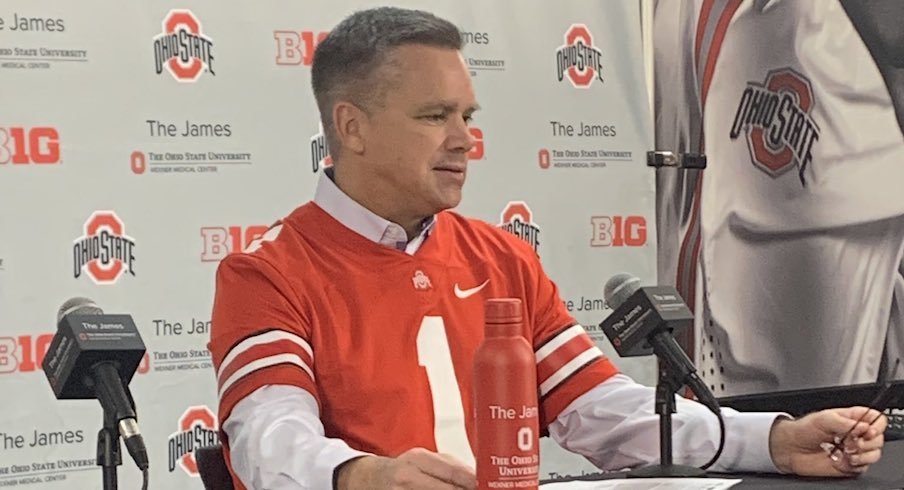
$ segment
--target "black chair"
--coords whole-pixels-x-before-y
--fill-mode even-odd
[[[199,448],[195,451],[195,457],[197,464],[200,477],[204,486],[205,490],[235,490],[231,476],[224,457],[222,445],[218,444]]]

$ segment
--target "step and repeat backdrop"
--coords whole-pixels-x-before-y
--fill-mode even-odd
[[[374,4],[365,1],[175,2],[168,1],[70,2],[7,0],[0,4],[0,487],[100,489],[101,470],[95,464],[97,433],[103,417],[95,400],[57,401],[41,368],[61,304],[73,296],[91,297],[107,313],[130,313],[139,327],[148,353],[130,385],[151,456],[151,488],[200,489],[193,449],[217,441],[216,384],[207,345],[216,266],[223,257],[240,249],[270,224],[311,198],[319,174],[331,163],[310,86],[310,64],[318,42],[345,14]],[[634,2],[538,1],[500,2],[422,0],[390,3],[428,9],[457,23],[467,42],[463,50],[482,107],[471,130],[477,141],[460,212],[505,228],[531,243],[562,292],[562,299],[611,357],[617,357],[596,325],[606,316],[601,287],[611,275],[626,270],[648,283],[656,282],[653,174],[644,162],[653,141],[643,62],[640,6]],[[541,473],[544,478],[595,471],[590,464],[544,439]],[[649,385],[655,382],[652,360],[617,360],[624,371]],[[120,471],[121,489],[140,488],[140,475],[126,453]]]

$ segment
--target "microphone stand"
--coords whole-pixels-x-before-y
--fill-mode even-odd
[[[122,464],[120,440],[118,425],[115,414],[105,409],[103,419],[103,427],[98,431],[96,466],[102,466],[103,490],[117,490],[118,486],[117,466]]]
[[[672,413],[676,413],[675,393],[684,385],[668,372],[663,362],[658,362],[659,375],[655,395],[655,412],[660,416],[660,464],[648,465],[629,471],[626,476],[630,478],[644,478],[705,477],[706,472],[699,468],[691,466],[673,464],[672,453]]]
[[[660,417],[660,464],[648,465],[628,471],[627,478],[674,477],[705,477],[706,471],[696,467],[674,464],[672,454],[672,414],[676,412],[675,394],[683,385],[683,381],[675,374],[670,374],[666,368],[666,363],[658,358],[658,378],[655,396],[655,411]],[[673,168],[679,171],[696,170],[701,171],[707,167],[707,155],[700,153],[675,153],[668,151],[648,151],[647,156],[647,166],[656,169],[656,217],[658,233],[664,233],[665,223],[675,222],[677,218],[668,212],[670,209],[674,213],[675,206],[669,206],[659,189],[669,179],[677,177],[663,169]]]

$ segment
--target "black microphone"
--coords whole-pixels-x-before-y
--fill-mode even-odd
[[[701,403],[716,414],[720,413],[719,405],[712,393],[699,377],[692,362],[672,336],[676,331],[693,326],[693,316],[675,288],[666,286],[640,287],[640,280],[632,275],[621,273],[612,277],[605,285],[604,296],[607,305],[614,310],[600,325],[619,355],[625,357],[648,355],[652,352],[664,363],[671,378],[680,386],[686,385],[695,393]]]
[[[147,451],[138,424],[131,395],[127,388],[145,353],[146,349],[135,324],[129,315],[106,314],[90,299],[77,297],[66,301],[58,311],[58,329],[47,351],[42,367],[57,399],[98,399],[106,415],[115,421],[128,451],[141,470],[147,470],[149,465]]]

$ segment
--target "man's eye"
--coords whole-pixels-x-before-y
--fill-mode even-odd
[[[430,114],[432,115],[427,115],[423,118],[433,121],[443,121],[447,118],[445,114]]]

